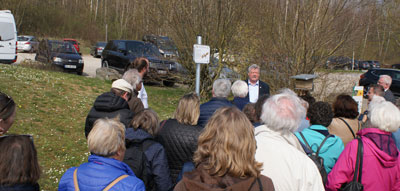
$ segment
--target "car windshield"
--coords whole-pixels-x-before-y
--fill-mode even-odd
[[[68,42],[74,45],[78,43],[77,42],[72,40],[65,40],[63,41]]]
[[[50,51],[53,52],[63,53],[70,54],[77,54],[77,52],[75,48],[71,43],[61,42],[50,42]]]
[[[172,41],[163,39],[160,39],[158,43],[159,43],[159,48],[163,50],[168,50],[175,51],[176,49],[176,48]]]
[[[107,43],[105,42],[98,42],[97,41],[96,46],[101,47],[105,47]]]
[[[159,57],[163,57],[162,56],[159,52],[156,46],[155,46],[151,44],[147,44],[144,49],[144,55]]]
[[[18,39],[16,40],[21,41],[29,41],[29,38],[28,37],[20,36],[16,38]]]

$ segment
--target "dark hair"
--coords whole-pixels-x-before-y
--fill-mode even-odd
[[[255,104],[253,103],[249,103],[245,105],[243,109],[243,112],[247,117],[250,121],[252,123],[258,122],[259,120],[257,118],[255,108]]]
[[[373,92],[375,96],[376,95],[383,97],[384,95],[384,90],[383,86],[376,84],[370,84],[369,88],[373,88]]]
[[[321,125],[325,127],[328,127],[332,121],[333,116],[333,112],[331,107],[329,103],[320,101],[311,105],[308,110],[307,115],[307,116],[310,120],[311,125]]]
[[[125,71],[129,70],[130,69],[137,69],[139,73],[149,65],[149,61],[145,58],[143,57],[139,57],[137,58],[128,65],[125,69]]]
[[[254,108],[255,106],[255,110],[257,118],[257,122],[261,120],[260,119],[262,113],[262,109],[265,102],[269,97],[270,96],[265,94],[258,98],[257,103],[256,101]]]
[[[15,102],[14,101],[11,97],[4,93],[0,92],[0,119],[6,120],[14,113],[16,106]]]
[[[40,169],[37,157],[37,152],[34,145],[32,141],[28,136],[16,135],[8,135],[0,138],[0,149],[1,153],[0,158],[0,185],[6,185],[25,184],[29,183],[32,184],[36,184],[40,177]]]
[[[354,119],[359,115],[358,109],[358,105],[356,101],[350,96],[348,95],[342,94],[338,96],[333,104],[334,117],[343,117],[347,118]]]
[[[311,96],[309,92],[304,95],[300,96],[300,98],[306,101],[309,105],[310,106],[316,102],[315,98],[312,96]]]

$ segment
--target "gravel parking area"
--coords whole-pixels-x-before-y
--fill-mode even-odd
[[[94,58],[93,56],[89,55],[82,55],[82,57],[84,61],[84,69],[83,74],[84,76],[95,77],[96,75],[96,69],[101,67],[101,59],[99,58]],[[34,60],[36,54],[34,53],[18,53],[17,61],[16,64],[19,64],[21,61],[26,60]]]

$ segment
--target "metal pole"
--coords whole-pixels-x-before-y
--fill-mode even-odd
[[[108,42],[108,25],[107,23],[105,27],[106,31],[106,42]]]
[[[202,66],[198,63],[196,63],[196,92],[199,97],[200,97],[200,73],[201,67],[199,66]],[[202,39],[201,35],[198,35],[197,38],[197,44],[202,44]]]

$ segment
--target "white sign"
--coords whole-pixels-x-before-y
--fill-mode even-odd
[[[363,97],[363,93],[364,87],[362,86],[354,86],[353,90],[353,94],[352,94],[353,99],[357,102],[358,106],[358,112],[361,113],[362,107]]]
[[[195,63],[204,64],[208,64],[210,61],[210,46],[204,45],[194,44],[193,51],[193,59]]]

